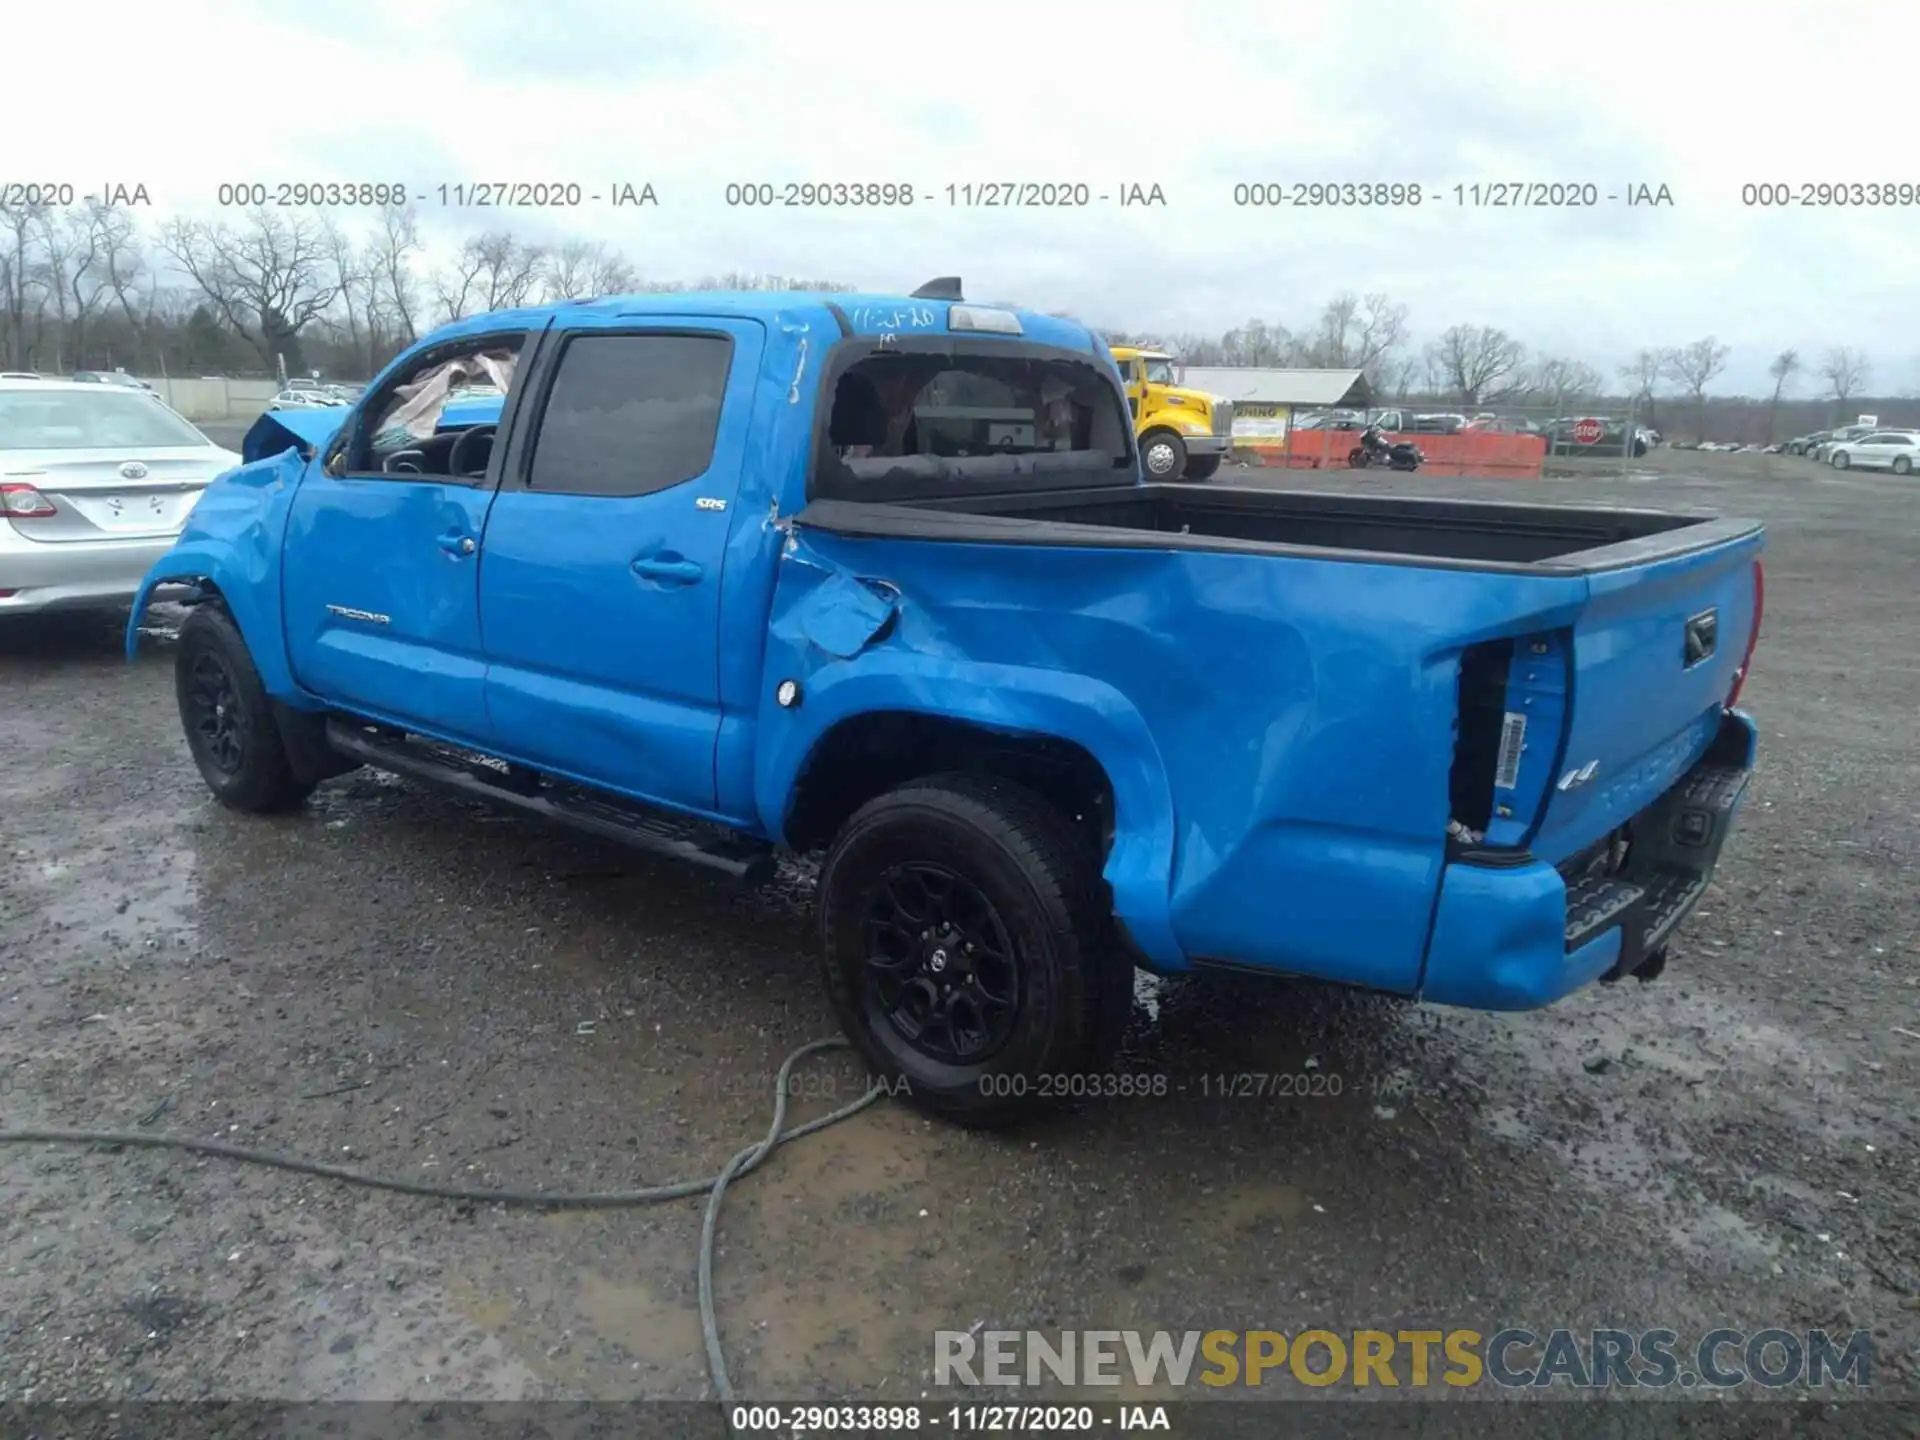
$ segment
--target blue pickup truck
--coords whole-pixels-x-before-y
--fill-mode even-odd
[[[296,806],[325,778],[366,764],[757,880],[780,852],[823,853],[817,896],[825,983],[840,1023],[873,1070],[928,1110],[972,1125],[1011,1122],[1109,1068],[1130,1014],[1134,972],[1235,966],[1490,1010],[1541,1007],[1592,981],[1652,976],[1711,875],[1755,760],[1755,727],[1736,706],[1761,623],[1763,528],[1713,516],[1146,481],[1119,375],[1101,338],[1060,317],[965,302],[955,281],[901,297],[780,293],[639,295],[494,313],[444,327],[395,360],[351,409],[263,415],[142,590],[127,633],[130,658],[153,586],[185,582],[194,600],[175,647],[177,699],[192,757],[219,802],[254,813]]]

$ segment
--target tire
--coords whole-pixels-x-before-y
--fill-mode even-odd
[[[822,868],[819,886],[823,972],[830,999],[844,1033],[888,1089],[923,1111],[972,1128],[1014,1125],[1099,1088],[1093,1078],[1108,1071],[1131,1010],[1133,966],[1114,944],[1096,855],[1060,812],[1036,794],[1006,781],[950,774],[915,781],[865,804],[841,829]],[[954,1024],[930,1023],[943,992]],[[984,963],[996,950],[1012,963]],[[970,995],[1010,1002],[981,1006]],[[897,962],[871,966],[869,956]]]
[[[223,606],[211,602],[196,607],[181,626],[176,649],[175,676],[176,697],[190,753],[215,800],[229,808],[248,813],[268,813],[292,808],[306,799],[318,782],[303,780],[295,774],[264,689],[241,634]]]
[[[1143,466],[1150,481],[1174,481],[1183,474],[1188,464],[1186,448],[1180,436],[1169,430],[1153,430],[1140,440],[1140,450]]]
[[[1897,456],[1890,465],[1894,474],[1903,475],[1910,473],[1913,464],[1907,456]]]
[[[1362,448],[1356,447],[1348,453],[1348,468],[1358,470],[1368,468],[1369,460],[1368,453]]]
[[[1190,481],[1203,482],[1211,478],[1220,468],[1224,457],[1217,455],[1189,456],[1184,472],[1184,478]]]
[[[1831,458],[1830,462],[1833,468],[1844,470],[1850,468],[1850,457],[1844,452],[1837,452]]]

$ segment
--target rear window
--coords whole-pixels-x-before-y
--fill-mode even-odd
[[[816,479],[817,492],[848,498],[885,499],[907,494],[1029,487],[1036,483],[1111,483],[1120,471],[1130,481],[1134,463],[1131,424],[1124,396],[1104,367],[1089,360],[1017,355],[1002,347],[989,352],[880,353],[859,361],[840,374],[827,401],[825,452]]]
[[[0,450],[20,450],[105,448],[130,450],[209,446],[207,438],[149,394],[102,386],[98,390],[0,391]]]

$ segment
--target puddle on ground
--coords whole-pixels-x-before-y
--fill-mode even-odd
[[[16,878],[41,891],[38,915],[52,926],[81,932],[88,941],[105,938],[126,946],[189,943],[193,937],[200,889],[195,851],[179,844],[180,819],[172,816],[140,816],[106,820],[92,827],[84,844],[56,849]]]
[[[1834,1142],[1858,1137],[1857,1128],[1834,1119],[1841,1112],[1826,1101],[1844,1085],[1846,1069],[1811,1038],[1760,1020],[1742,1005],[1700,992],[1668,992],[1636,1001],[1635,991],[1574,996],[1550,1010],[1515,1016],[1436,1010],[1436,1027],[1459,1040],[1455,1060],[1482,1085],[1509,1102],[1482,1107],[1478,1120],[1485,1132],[1514,1146],[1545,1151],[1582,1184],[1657,1215],[1664,1233],[1685,1250],[1723,1262],[1767,1264],[1780,1252],[1780,1243],[1763,1227],[1720,1205],[1702,1201],[1681,1184],[1701,1163],[1684,1132],[1752,1108],[1751,1074],[1771,1074],[1779,1080],[1766,1090],[1765,1104],[1786,1125],[1826,1134]],[[1570,1106],[1578,1120],[1566,1124]],[[1750,1186],[1770,1177],[1750,1176]]]

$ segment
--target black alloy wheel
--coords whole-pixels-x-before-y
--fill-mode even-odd
[[[244,763],[246,739],[243,730],[243,719],[233,678],[221,656],[205,650],[194,657],[189,672],[190,721],[197,751],[224,775],[236,775]]]
[[[198,603],[181,625],[173,657],[176,700],[185,738],[197,769],[217,801],[234,810],[259,813],[288,809],[304,800],[318,782],[318,774],[295,772],[274,712],[242,635],[221,602]]]
[[[904,1040],[930,1059],[949,1065],[973,1065],[991,1057],[1011,1036],[1019,1013],[1021,985],[1020,960],[1006,923],[987,896],[973,883],[943,866],[919,862],[897,865],[885,873],[874,893],[865,923],[867,945],[865,1001],[871,1020],[891,1024]]]

